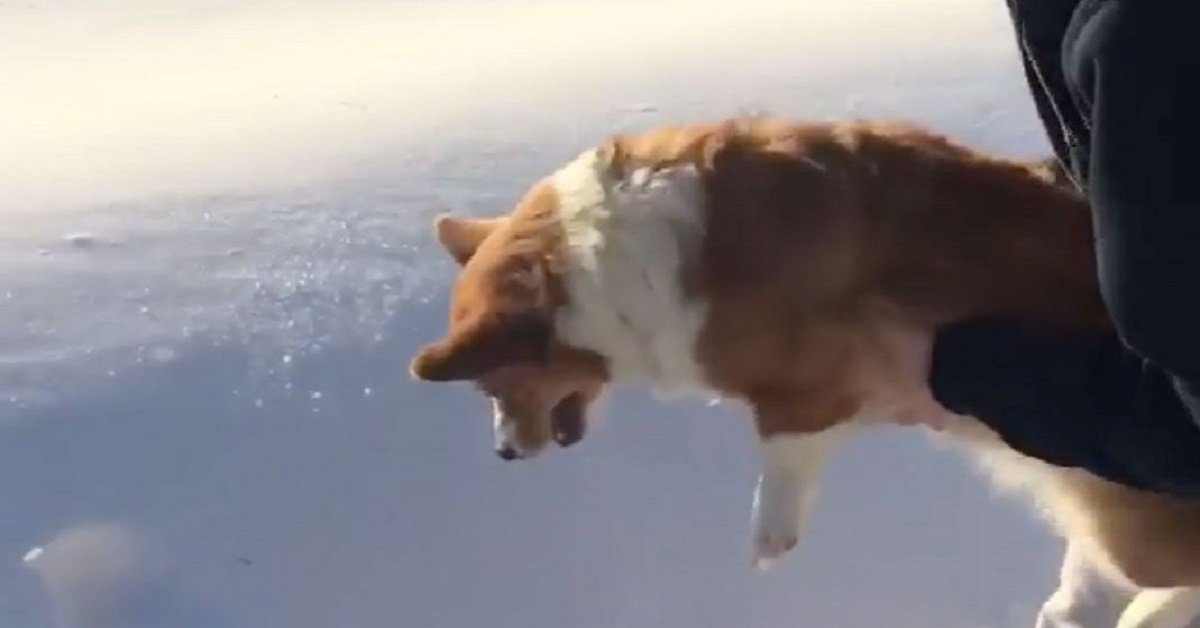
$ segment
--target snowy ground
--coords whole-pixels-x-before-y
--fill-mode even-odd
[[[46,1],[0,3],[0,262],[0,622],[4,627],[341,628],[670,628],[686,626],[897,628],[1002,628],[1026,626],[1054,581],[1060,548],[1021,507],[994,499],[957,459],[910,434],[881,433],[845,450],[834,464],[813,530],[794,557],[768,576],[748,570],[746,529],[755,462],[748,425],[735,409],[653,401],[641,391],[619,392],[603,429],[578,448],[526,464],[504,464],[492,455],[484,401],[465,388],[416,385],[405,368],[414,347],[440,333],[449,265],[429,241],[429,218],[444,206],[475,215],[505,209],[530,181],[609,131],[759,110],[801,117],[888,116],[921,121],[983,147],[1028,156],[1044,150],[999,0],[544,1],[102,2]]]

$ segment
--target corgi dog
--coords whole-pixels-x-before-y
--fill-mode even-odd
[[[1182,628],[1200,604],[1200,503],[1138,491],[1079,470],[1051,466],[1011,450],[979,420],[952,414],[938,404],[927,387],[934,333],[941,326],[977,316],[1019,320],[1069,333],[1112,329],[1097,284],[1089,207],[1052,166],[985,155],[918,126],[893,121],[805,122],[765,117],[682,124],[609,137],[531,185],[510,212],[480,219],[439,215],[435,237],[460,266],[452,291],[445,335],[419,349],[409,367],[418,381],[471,381],[492,403],[496,454],[507,460],[530,459],[553,443],[566,447],[586,437],[592,405],[611,382],[644,383],[665,394],[713,394],[747,405],[760,439],[762,469],[752,507],[752,563],[763,569],[795,547],[813,510],[823,464],[838,442],[875,423],[928,425],[972,451],[998,484],[1026,494],[1068,543],[1068,559],[1137,589],[1117,626],[1121,628]],[[1080,577],[1068,576],[1065,564],[1062,584],[1042,609],[1041,626],[1074,626],[1086,603]]]

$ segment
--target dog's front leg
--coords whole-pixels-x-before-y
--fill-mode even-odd
[[[758,407],[756,412],[761,442],[762,469],[754,495],[752,510],[752,566],[758,570],[766,570],[796,545],[810,520],[818,492],[823,469],[844,428],[837,426],[828,426],[807,432],[779,429],[789,422],[780,422],[778,417],[763,417],[764,408]]]

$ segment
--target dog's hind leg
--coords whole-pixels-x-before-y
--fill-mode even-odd
[[[1138,593],[1122,614],[1116,628],[1187,628],[1200,614],[1200,587],[1167,588],[1146,589]]]
[[[1077,543],[1068,542],[1063,559],[1058,587],[1042,606],[1036,619],[1036,628],[1094,628],[1114,626],[1122,608],[1126,607],[1134,597],[1136,589],[1131,586],[1124,586],[1101,572]]]

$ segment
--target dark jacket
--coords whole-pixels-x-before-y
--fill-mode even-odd
[[[1200,162],[1191,153],[1200,149],[1200,7],[1193,0],[1007,0],[1030,90],[1055,154],[1093,208],[1101,290],[1116,327],[1115,333],[1072,338],[1046,335],[1007,321],[971,321],[941,331],[936,344],[931,385],[937,398],[951,410],[978,415],[1016,449],[1060,466],[1082,467],[1117,482],[1174,495],[1200,497],[1200,365],[1200,187]]]

